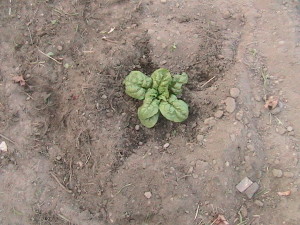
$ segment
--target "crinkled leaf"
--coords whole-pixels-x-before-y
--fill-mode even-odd
[[[161,68],[153,72],[151,76],[153,83],[152,88],[158,90],[159,95],[163,95],[164,97],[168,99],[169,97],[169,85],[170,85],[172,81],[172,77],[169,71],[166,69]]]
[[[152,83],[152,79],[141,72],[139,71],[132,71],[125,79],[123,83],[125,84],[125,93],[132,97],[136,99],[143,100],[145,97],[146,90],[151,87]]]
[[[145,95],[145,98],[143,102],[143,105],[139,107],[138,112],[138,116],[142,124],[148,128],[152,128],[157,122],[159,117],[159,105],[160,101],[161,100],[157,99],[158,92],[154,89],[148,89]]]
[[[171,121],[176,122],[181,122],[187,119],[189,113],[188,106],[184,101],[180,100],[179,101],[175,95],[171,95],[168,101],[162,101],[159,106],[160,111],[164,117]]]
[[[140,117],[140,121],[145,127],[150,128],[155,127],[153,126],[157,123],[159,116],[160,113],[159,112],[157,113],[151,117],[146,119],[141,119]]]
[[[186,73],[182,73],[180,76],[180,74],[176,75],[173,76],[173,79],[170,86],[170,89],[173,94],[178,95],[182,93],[182,85],[187,83],[188,81],[188,75]]]
[[[155,89],[148,89],[145,95],[145,98],[142,105],[138,109],[138,115],[139,119],[143,119],[143,120],[151,117],[159,112],[159,102],[161,101],[156,98],[158,93],[157,92]]]

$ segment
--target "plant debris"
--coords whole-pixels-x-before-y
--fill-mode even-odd
[[[213,224],[220,225],[230,225],[226,219],[225,219],[224,215],[220,215],[220,213],[216,219]]]
[[[22,86],[25,86],[26,85],[26,81],[24,79],[22,75],[18,76],[14,76],[12,80],[16,83],[19,83],[21,87]]]
[[[288,196],[292,193],[291,192],[290,190],[282,192],[278,192],[276,193],[280,196]]]

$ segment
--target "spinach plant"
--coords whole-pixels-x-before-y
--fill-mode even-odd
[[[175,122],[181,122],[187,119],[189,114],[188,105],[184,101],[177,98],[178,95],[181,95],[182,91],[182,85],[187,83],[188,77],[186,73],[184,73],[172,76],[170,72],[166,69],[161,68],[154,71],[150,77],[146,75],[139,71],[132,71],[125,79],[123,83],[125,86],[125,93],[134,98],[139,100],[143,100],[143,104],[138,108],[138,117],[143,125],[148,128],[152,128],[157,122],[160,114],[169,120]]]

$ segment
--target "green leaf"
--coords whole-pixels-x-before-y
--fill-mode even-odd
[[[54,53],[52,52],[49,52],[45,55],[52,57],[50,56],[54,56]]]
[[[154,127],[157,122],[159,118],[159,113],[160,115],[159,111],[158,113],[149,118],[145,119],[140,119],[140,121],[142,124],[143,125],[148,128],[150,128]]]
[[[132,71],[125,79],[123,83],[125,84],[125,93],[132,97],[136,99],[143,100],[145,97],[146,90],[151,87],[152,83],[152,79],[141,72],[139,71]]]
[[[169,97],[169,85],[170,85],[172,81],[172,77],[169,71],[166,69],[161,68],[153,72],[151,76],[153,83],[152,88],[158,90],[159,95],[163,95],[167,100]]]
[[[159,106],[160,100],[157,99],[157,95],[158,95],[157,91],[154,89],[148,89],[148,90],[145,95],[145,98],[143,102],[143,105],[138,108],[138,116],[142,124],[147,127],[150,128],[154,126],[158,120],[159,114]]]
[[[182,75],[177,74],[179,75],[175,75],[174,74],[173,79],[171,83],[170,88],[171,93],[175,94],[173,95],[178,95],[182,93],[182,85],[187,83],[188,81],[188,75],[185,73],[180,74]]]
[[[171,95],[168,101],[162,101],[159,106],[160,111],[164,117],[171,121],[176,122],[181,122],[187,119],[189,113],[188,106],[184,101],[180,100],[179,101],[175,95]]]

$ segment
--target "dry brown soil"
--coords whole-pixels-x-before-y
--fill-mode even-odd
[[[0,150],[0,224],[7,225],[42,224],[115,225],[223,225],[215,219],[222,214],[231,225],[300,225],[300,165],[299,161],[300,113],[300,33],[299,25],[300,5],[298,0],[213,0],[209,1],[199,0],[74,0],[70,1],[48,0],[0,0],[0,141],[7,144],[7,152]],[[137,118],[137,108],[141,103],[125,95],[122,80],[132,70],[140,70],[148,74],[161,67],[167,68],[173,73],[187,72],[189,76],[189,82],[184,89],[183,98],[190,106],[190,116],[184,123],[176,124],[161,118],[155,128],[149,129],[141,126]],[[259,191],[249,200],[246,195],[238,192],[235,187],[246,176],[259,184]],[[279,97],[280,103],[275,112],[264,108],[265,98],[272,95]],[[231,112],[225,100],[234,86],[241,91],[234,99]],[[25,78],[25,84],[13,82],[17,75]],[[290,196],[280,196],[277,192],[291,191]],[[170,147],[162,148],[168,142]],[[49,52],[52,58],[46,57]]]

